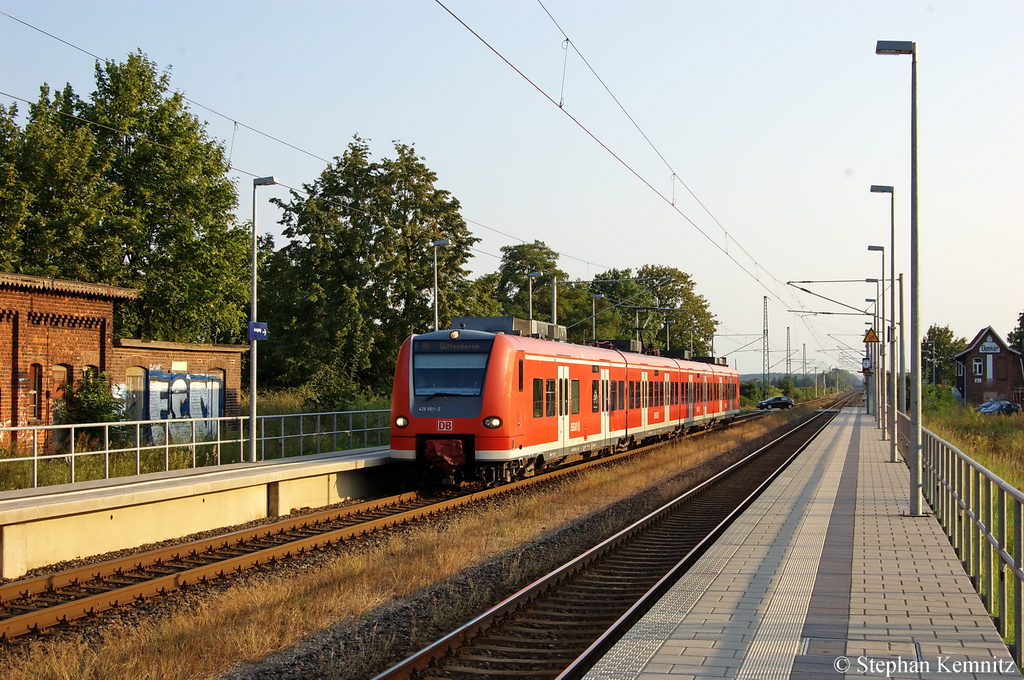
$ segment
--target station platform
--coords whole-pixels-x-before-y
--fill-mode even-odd
[[[32,569],[65,561],[148,544],[270,517],[286,515],[298,508],[326,506],[377,491],[387,485],[386,465],[393,463],[388,445],[375,447],[257,462],[195,468],[24,490],[0,492],[0,578],[18,578]]]
[[[888,463],[889,445],[864,407],[844,408],[817,438],[664,597],[584,676],[589,679],[740,678],[806,680],[847,676],[906,678],[985,678],[1022,677],[934,516],[909,517],[909,469],[902,463]]]

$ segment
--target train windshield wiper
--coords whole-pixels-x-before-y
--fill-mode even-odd
[[[468,396],[462,393],[446,392],[437,392],[427,395],[425,401],[429,401],[437,396],[444,396],[446,397],[451,396]]]

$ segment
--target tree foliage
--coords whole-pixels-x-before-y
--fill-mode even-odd
[[[953,357],[967,348],[969,341],[965,338],[956,338],[949,326],[943,326],[931,325],[926,333],[921,345],[923,378],[930,383],[934,375],[936,384],[940,384],[944,380],[951,384],[955,383],[956,375],[956,363]]]
[[[262,314],[270,324],[270,339],[263,344],[267,380],[280,385],[309,385],[310,400],[322,405],[341,404],[362,390],[388,391],[399,347],[408,335],[433,330],[433,240],[450,240],[450,245],[436,246],[440,316],[446,328],[451,316],[494,309],[487,296],[494,279],[469,283],[464,266],[469,258],[469,248],[479,240],[471,236],[460,214],[458,201],[448,192],[435,187],[436,177],[411,146],[395,143],[395,159],[371,160],[368,142],[356,137],[342,156],[328,166],[314,183],[304,185],[304,195],[294,191],[290,200],[277,202],[284,212],[283,221],[289,244],[273,255],[265,269],[265,286],[260,295]]]
[[[1007,335],[1007,343],[1010,348],[1020,352],[1024,352],[1024,310],[1019,315],[1016,327]]]
[[[229,168],[222,145],[207,136],[202,122],[189,112],[181,94],[170,92],[170,77],[139,52],[122,63],[96,63],[96,89],[89,99],[82,99],[68,86],[54,93],[44,84],[23,129],[16,126],[16,108],[0,109],[0,268],[19,273],[110,284],[140,289],[140,299],[118,306],[115,334],[177,341],[214,340],[220,330],[239,337],[248,293],[248,231],[234,222],[235,190],[226,175]]]

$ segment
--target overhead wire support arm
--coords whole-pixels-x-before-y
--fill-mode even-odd
[[[866,311],[857,308],[814,292],[800,286],[795,285],[795,282],[787,282],[787,284],[804,292],[849,309],[855,310],[859,315],[867,315]],[[796,310],[787,310],[791,312]],[[864,282],[861,280],[857,282]],[[824,314],[825,312],[820,312]]]

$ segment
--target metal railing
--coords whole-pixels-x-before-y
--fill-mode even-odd
[[[1024,569],[1024,494],[944,440],[922,427],[922,493],[950,542],[1003,639],[1012,640],[1010,650],[1017,665],[1022,664],[1022,624]],[[905,434],[910,428],[909,418],[900,413],[900,449],[907,451]]]
[[[248,435],[248,416],[230,417],[133,421],[87,424],[36,425],[0,428],[0,491],[80,482],[180,469],[212,466],[242,462]],[[257,458],[263,460],[297,457],[385,444],[389,441],[389,410],[359,411],[257,416]]]

